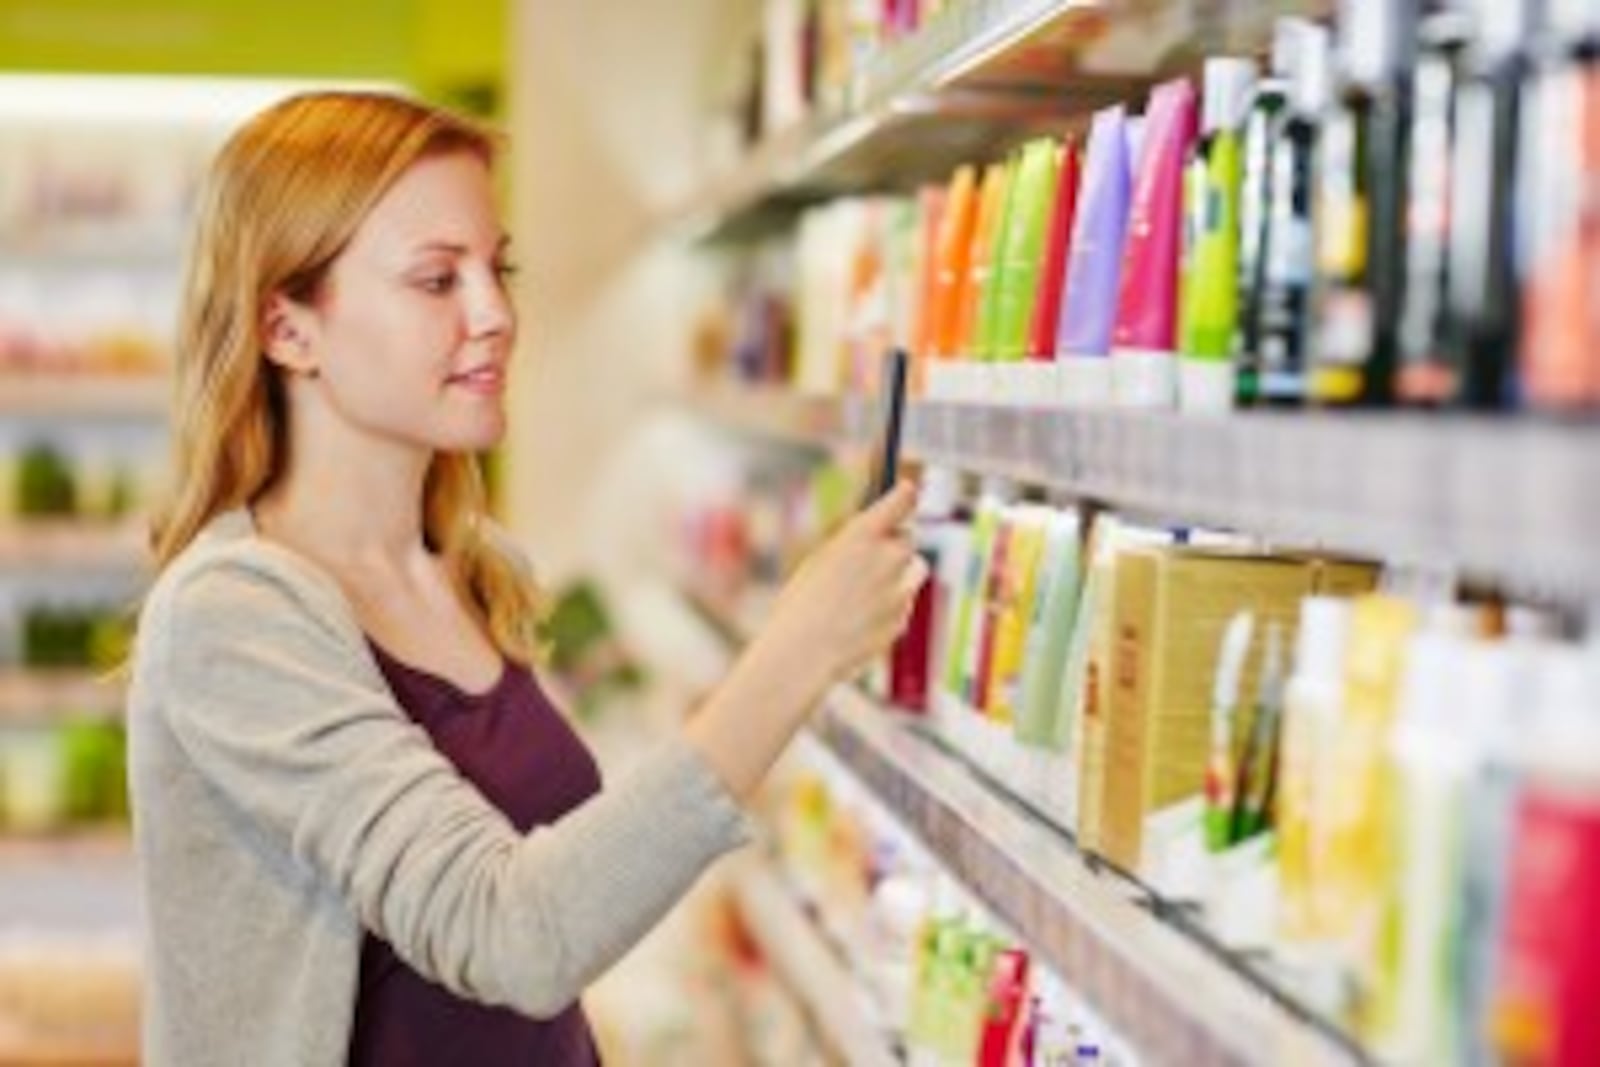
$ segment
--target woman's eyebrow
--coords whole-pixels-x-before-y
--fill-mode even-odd
[[[471,252],[471,248],[466,244],[458,242],[445,240],[430,240],[422,243],[414,247],[413,252],[441,252],[463,257]],[[509,247],[511,242],[511,234],[502,234],[496,244],[495,248],[496,254],[506,251]]]

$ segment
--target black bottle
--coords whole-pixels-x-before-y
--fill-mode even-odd
[[[1318,157],[1318,284],[1316,337],[1310,390],[1313,401],[1333,406],[1374,405],[1391,403],[1398,352],[1398,320],[1404,297],[1404,244],[1403,223],[1410,102],[1407,77],[1415,29],[1415,0],[1343,0],[1339,28],[1343,89],[1326,115]]]
[[[1421,406],[1439,406],[1453,402],[1459,388],[1456,370],[1445,349],[1445,312],[1452,264],[1449,249],[1451,220],[1458,206],[1463,215],[1477,214],[1482,208],[1468,198],[1457,202],[1453,196],[1452,165],[1456,134],[1456,105],[1465,54],[1472,36],[1473,23],[1470,13],[1459,5],[1448,5],[1425,20],[1419,32],[1420,51],[1412,79],[1412,125],[1409,149],[1408,200],[1405,216],[1405,295],[1400,324],[1400,364],[1394,387],[1401,402]]]
[[[1265,207],[1267,234],[1262,288],[1257,307],[1257,325],[1260,403],[1291,406],[1305,401],[1311,338],[1311,297],[1316,265],[1313,223],[1317,146],[1322,112],[1327,107],[1330,90],[1330,37],[1324,27],[1302,20],[1286,20],[1281,26],[1296,37],[1288,116],[1271,147]]]
[[[1464,76],[1455,100],[1451,199],[1463,208],[1450,216],[1448,259],[1451,265],[1446,294],[1443,350],[1455,384],[1453,401],[1473,408],[1497,408],[1511,404],[1514,358],[1521,321],[1520,278],[1516,263],[1515,234],[1523,99],[1531,65],[1529,49],[1534,17],[1535,0],[1478,0],[1478,36],[1464,58]]]
[[[1267,193],[1271,149],[1287,112],[1288,86],[1286,79],[1293,65],[1294,34],[1286,29],[1291,20],[1280,20],[1275,31],[1269,76],[1256,82],[1243,128],[1239,221],[1237,325],[1233,345],[1236,379],[1236,401],[1244,407],[1257,401],[1259,370],[1259,307],[1267,253]]]

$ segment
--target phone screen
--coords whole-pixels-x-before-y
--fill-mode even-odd
[[[876,437],[872,453],[872,477],[863,501],[863,506],[869,505],[891,490],[898,480],[909,359],[903,349],[895,348],[886,355],[876,405],[877,420],[874,429]]]

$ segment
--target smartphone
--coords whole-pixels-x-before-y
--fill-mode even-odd
[[[872,454],[872,477],[862,503],[864,508],[892,490],[898,479],[908,373],[909,358],[903,349],[895,348],[886,353],[877,400],[876,440]]]

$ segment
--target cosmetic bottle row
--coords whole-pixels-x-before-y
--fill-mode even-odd
[[[824,749],[809,746],[780,773],[765,805],[782,869],[865,988],[877,1015],[913,1065],[1004,1067],[1138,1063],[1137,1057],[1071,986],[1071,976],[1056,976],[935,863],[920,845]]]
[[[1581,412],[1600,405],[1600,316],[1589,294],[1600,271],[1600,214],[1584,191],[1600,180],[1600,16],[1587,0],[1470,0],[1422,5],[1414,0],[1344,0],[1334,28],[1298,18],[1279,21],[1267,65],[1229,56],[1208,60],[1200,77],[1157,85],[1140,113],[1121,105],[1094,113],[1086,131],[1029,142],[1003,161],[960,167],[947,182],[909,196],[842,199],[804,214],[792,243],[746,254],[721,331],[737,377],[823,393],[868,388],[881,352],[898,345],[918,356],[923,391],[938,398],[1088,407],[1119,406],[1214,411],[1240,405],[1395,405]]]

